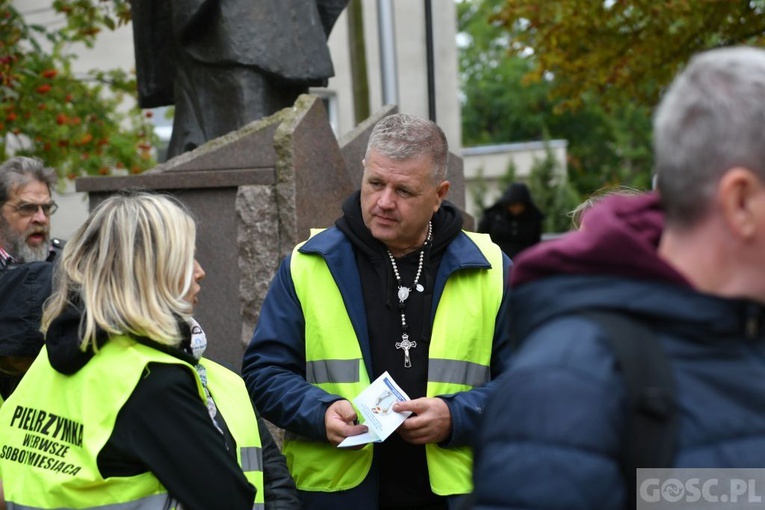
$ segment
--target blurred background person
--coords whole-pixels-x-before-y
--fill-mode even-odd
[[[499,245],[502,250],[512,259],[516,254],[528,247],[540,242],[542,233],[542,223],[545,216],[534,203],[527,185],[520,182],[515,182],[510,185],[499,200],[493,205],[485,210],[478,226],[478,232],[489,234],[493,242]]]

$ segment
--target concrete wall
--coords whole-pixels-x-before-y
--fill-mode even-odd
[[[409,0],[391,0],[395,23],[396,58],[398,73],[399,111],[428,117],[427,73],[424,2]],[[451,0],[433,0],[432,19],[434,46],[436,106],[436,121],[444,130],[452,151],[458,152],[461,145],[461,114],[458,93],[459,87],[456,36],[457,24],[455,3]],[[336,122],[338,135],[345,133],[354,128],[354,117],[350,65],[350,56],[348,50],[348,20],[346,11],[340,16],[329,38],[329,45],[333,58],[336,76],[330,80],[326,91],[337,95],[338,103]],[[374,113],[383,107],[377,6],[378,0],[362,0],[363,10],[370,99],[370,111]]]

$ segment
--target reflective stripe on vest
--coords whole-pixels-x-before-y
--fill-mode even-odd
[[[91,510],[167,510],[168,498],[166,494],[159,494],[126,503],[120,503],[101,505],[94,507],[90,507]],[[6,508],[9,510],[48,510],[49,507],[40,507],[17,504],[12,502],[8,502]],[[175,510],[174,506],[169,510]]]
[[[495,323],[504,290],[502,253],[485,234],[466,233],[476,243],[492,266],[489,271],[472,269],[454,272],[448,279],[435,316],[429,352],[427,396],[445,395],[467,390],[490,381],[490,365]],[[352,401],[369,383],[358,341],[343,303],[343,299],[323,258],[316,254],[303,254],[293,250],[290,273],[304,314],[306,327],[306,379],[312,384]],[[291,471],[299,489],[313,491],[339,491],[355,487],[366,477],[372,462],[373,448],[370,444],[359,450],[341,450],[326,442],[311,441],[287,432],[284,450]],[[437,494],[461,494],[471,492],[472,451],[467,448],[446,449],[427,444],[426,451],[432,490]],[[465,295],[476,296],[467,301]]]
[[[470,362],[444,359],[431,359],[429,363],[428,378],[432,381],[451,383],[474,387],[486,384],[490,379],[490,372],[489,367]],[[312,384],[337,383],[351,383],[359,380],[359,360],[322,360],[307,362],[306,377],[307,381]]]
[[[200,362],[206,368],[207,378],[207,385],[215,403],[236,443],[238,449],[237,456],[240,465],[246,477],[257,489],[255,500],[256,508],[260,508],[264,503],[263,463],[261,441],[257,425],[257,419],[245,385],[241,377],[228,369],[204,357]]]
[[[361,358],[356,359],[344,360],[323,360],[307,361],[306,366],[306,381],[312,384],[339,383],[353,383],[359,381],[360,375],[359,369]]]

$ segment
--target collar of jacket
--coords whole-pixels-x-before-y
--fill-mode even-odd
[[[446,277],[455,271],[468,268],[488,269],[491,265],[481,251],[465,233],[461,232],[449,245],[445,251],[438,273],[439,279]],[[337,264],[347,264],[349,260],[345,257],[351,257],[350,262],[353,258],[353,251],[350,243],[342,232],[333,226],[316,234],[309,239],[297,250],[301,253],[313,253],[321,255],[330,265]]]

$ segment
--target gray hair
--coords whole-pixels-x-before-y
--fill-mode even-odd
[[[19,156],[9,159],[0,165],[0,204],[6,203],[11,193],[21,186],[25,185],[33,181],[38,181],[44,183],[50,192],[57,182],[57,175],[55,170],[45,166],[41,159]]]
[[[765,50],[745,47],[731,47],[712,50],[694,56],[685,70],[676,78],[664,97],[654,116],[654,147],[659,190],[666,213],[667,222],[681,227],[694,225],[706,212],[717,184],[726,171],[736,166],[742,166],[752,171],[765,181]]]
[[[368,142],[365,158],[369,158],[370,153],[373,149],[388,158],[401,161],[415,158],[426,155],[430,157],[433,165],[432,176],[435,183],[439,183],[446,179],[448,159],[448,143],[444,132],[438,125],[431,121],[411,114],[400,113],[388,116],[378,121],[373,129]]]

